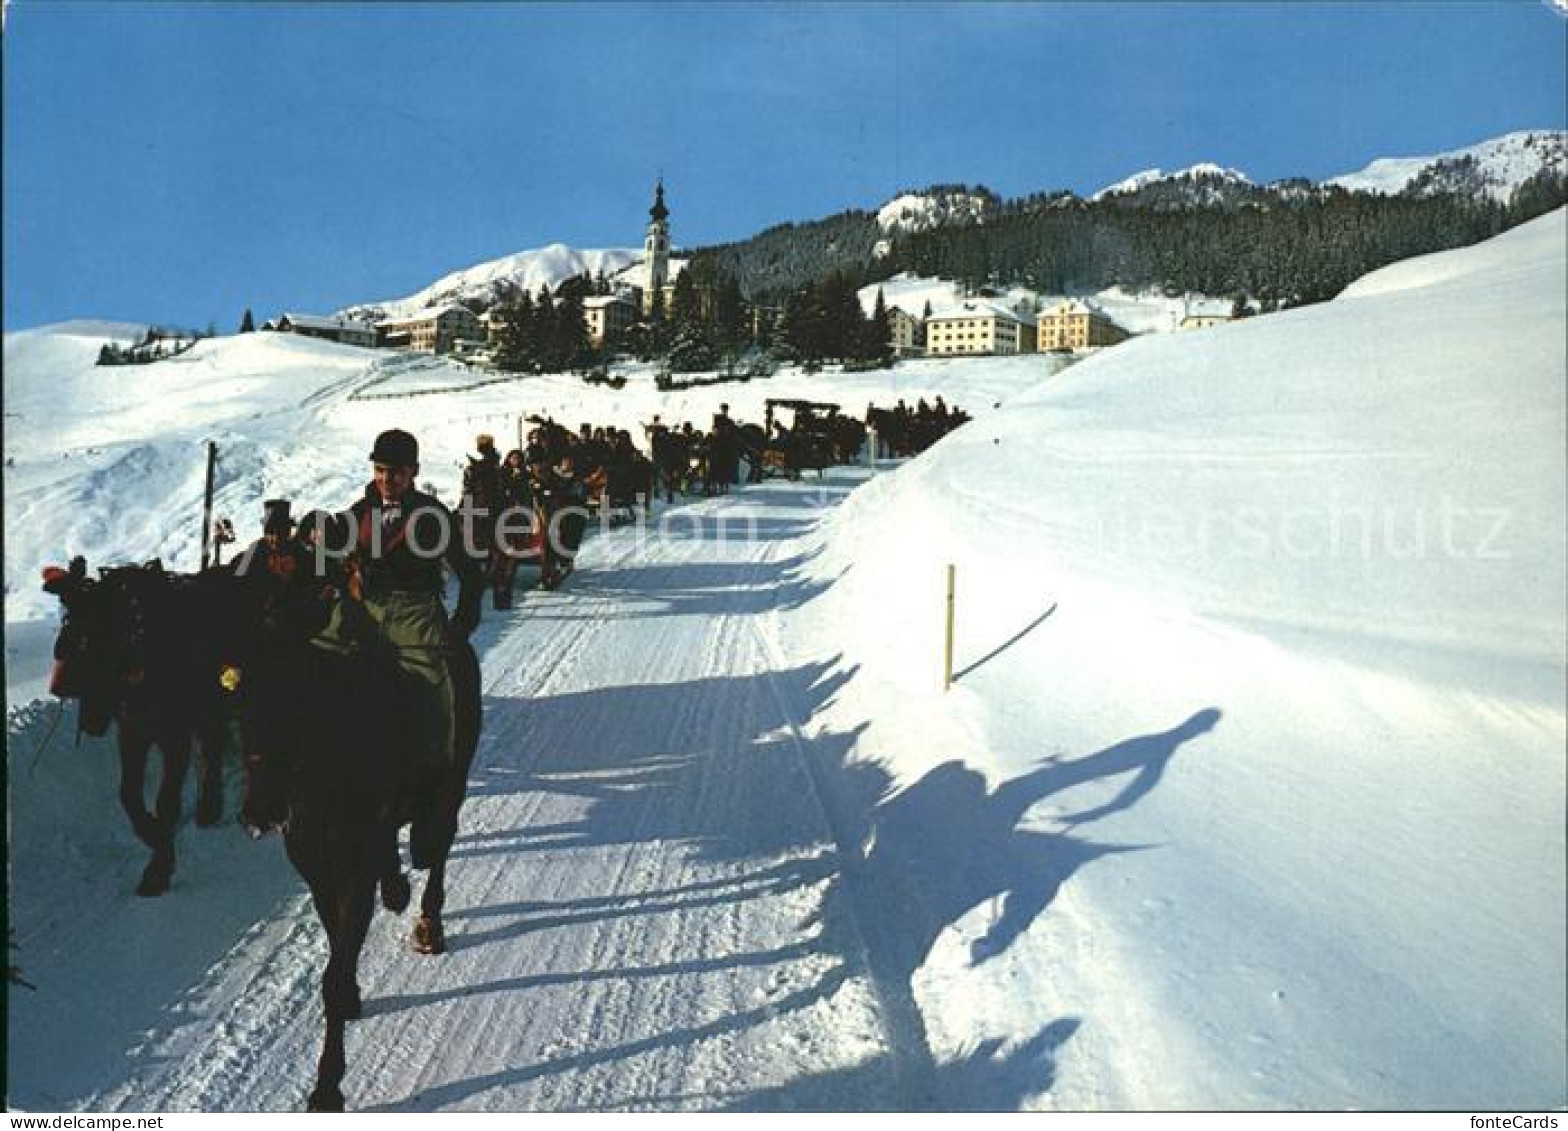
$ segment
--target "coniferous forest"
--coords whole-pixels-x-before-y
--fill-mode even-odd
[[[1409,257],[1474,244],[1555,208],[1568,200],[1564,175],[1549,168],[1519,186],[1505,205],[1488,197],[1472,161],[1441,162],[1400,195],[1379,195],[1297,180],[1259,186],[1217,172],[1158,180],[1088,202],[1068,192],[1036,194],[1006,202],[982,186],[938,186],[928,192],[962,197],[962,207],[916,231],[883,232],[874,213],[854,210],[807,223],[779,225],[743,242],[687,251],[688,268],[677,276],[668,303],[659,295],[650,313],[598,346],[590,345],[582,301],[612,291],[608,279],[579,276],[533,294],[505,284],[492,302],[468,301],[477,314],[489,308],[502,317],[496,367],[532,373],[601,365],[613,353],[658,360],[673,374],[713,370],[754,375],[768,364],[761,358],[874,366],[891,362],[887,307],[880,291],[872,314],[864,312],[858,291],[902,272],[956,281],[973,291],[1019,284],[1046,295],[1091,292],[1112,286],[1234,298],[1237,314],[1323,301],[1372,270]]]
[[[1457,191],[1459,168],[1439,186],[1420,185],[1393,197],[1293,181],[1263,187],[1219,181],[1160,182],[1129,193],[1087,202],[1069,193],[1041,194],[1004,202],[982,223],[953,224],[885,238],[872,213],[854,210],[813,222],[780,225],[742,242],[701,249],[753,299],[783,304],[790,293],[839,272],[862,286],[904,272],[952,279],[973,287],[1023,285],[1048,294],[1091,291],[1110,286],[1248,297],[1271,307],[1324,301],[1370,270],[1407,257],[1473,244],[1561,205],[1568,199],[1563,175],[1545,171],[1519,187],[1506,205]]]

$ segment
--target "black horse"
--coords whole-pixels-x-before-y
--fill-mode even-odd
[[[414,732],[396,690],[399,674],[393,656],[369,646],[347,654],[315,647],[310,642],[331,615],[365,615],[334,587],[305,582],[281,586],[236,579],[226,620],[234,634],[233,660],[223,676],[237,702],[248,783],[240,820],[256,835],[281,827],[289,858],[307,885],[329,942],[329,960],[321,978],[326,1027],[315,1087],[307,1100],[310,1111],[343,1109],[344,1025],[362,1014],[357,968],[379,887],[382,905],[400,914],[412,898],[397,844],[398,827],[410,820],[413,865],[430,869],[413,933],[413,948],[426,955],[444,952],[445,870],[480,730],[479,664],[471,645],[453,646],[448,657],[458,705],[458,747],[453,764],[432,772],[418,767],[406,737]]]
[[[136,889],[138,896],[159,896],[168,890],[175,867],[175,840],[193,745],[199,749],[201,764],[196,812],[197,825],[213,826],[222,818],[222,756],[228,737],[227,717],[217,684],[211,678],[209,620],[204,614],[213,581],[209,576],[166,573],[159,564],[101,569],[99,578],[88,576],[86,560],[78,556],[67,571],[52,566],[44,572],[44,589],[60,598],[65,614],[55,644],[51,691],[61,697],[80,699],[79,728],[95,738],[116,724],[120,771],[119,799],[136,835],[153,852]],[[155,745],[162,754],[162,773],[152,814],[147,811],[145,794],[148,756]]]

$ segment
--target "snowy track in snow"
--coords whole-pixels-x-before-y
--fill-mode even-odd
[[[801,538],[820,509],[844,492],[808,484],[766,486],[680,509],[664,534],[625,529],[592,539],[565,591],[531,594],[512,614],[493,614],[480,633],[486,688],[485,730],[450,871],[447,956],[422,959],[406,945],[410,918],[377,914],[360,968],[367,1016],[350,1027],[347,1097],[360,1110],[572,1110],[927,1106],[908,1033],[891,1039],[867,971],[864,948],[798,727],[838,685],[822,667],[786,668],[771,638],[776,606],[794,596]],[[124,1076],[84,1103],[88,1108],[262,1110],[299,1104],[312,1078],[322,1023],[316,985],[325,944],[303,897],[277,921],[259,921],[218,964],[167,1007],[169,1018],[124,1059]],[[186,885],[177,900],[200,903],[204,893]]]

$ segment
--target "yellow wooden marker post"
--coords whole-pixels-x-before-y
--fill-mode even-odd
[[[945,646],[944,651],[944,691],[950,689],[952,682],[955,592],[955,580],[956,566],[948,563],[947,570]]]

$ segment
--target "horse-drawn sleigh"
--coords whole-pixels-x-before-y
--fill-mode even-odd
[[[864,427],[857,421],[839,414],[839,404],[780,398],[766,400],[764,425],[760,431],[763,438],[759,452],[763,474],[799,479],[804,470],[814,470],[821,476],[827,467],[851,461],[864,438]],[[786,427],[777,415],[780,410],[790,413],[793,421]]]

